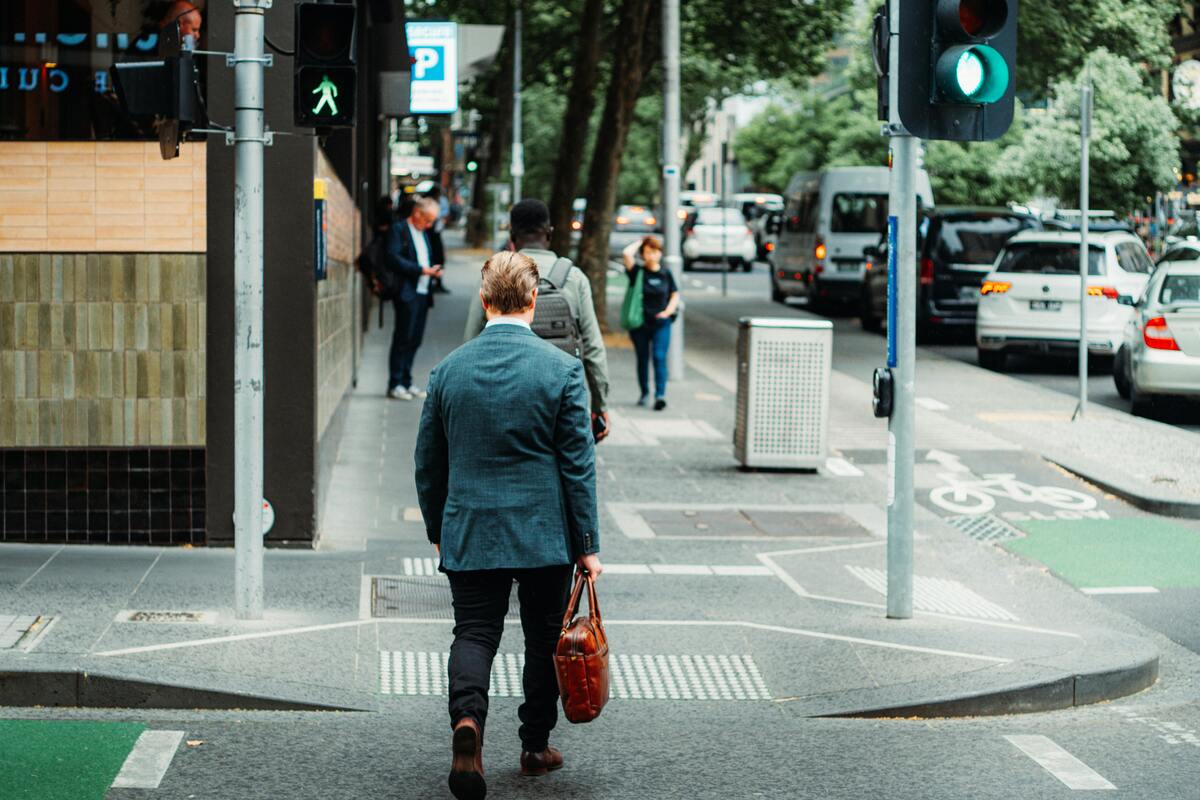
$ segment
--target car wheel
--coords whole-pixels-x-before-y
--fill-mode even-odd
[[[753,269],[753,261],[745,261],[745,259],[742,263],[742,267],[743,271],[747,272],[751,272]]]
[[[1121,398],[1127,400],[1131,399],[1130,355],[1127,347],[1123,346],[1120,350],[1113,364],[1113,378],[1118,393]]]
[[[1003,350],[988,350],[977,348],[977,359],[980,366],[986,369],[999,372],[1004,370],[1007,359],[1007,353]]]

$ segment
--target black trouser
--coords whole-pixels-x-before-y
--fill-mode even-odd
[[[430,301],[428,295],[417,294],[413,299],[407,301],[397,298],[393,302],[396,317],[389,357],[389,391],[397,386],[407,388],[413,385],[412,369],[416,353],[422,342]]]
[[[452,726],[464,717],[472,717],[483,728],[486,720],[491,667],[502,635],[513,581],[517,581],[521,622],[525,640],[525,662],[523,676],[524,702],[517,711],[521,722],[519,734],[524,750],[537,753],[547,748],[549,735],[556,723],[559,695],[553,657],[570,589],[573,566],[563,565],[542,568],[447,572],[452,593],[455,617],[454,638],[449,657],[449,708]]]

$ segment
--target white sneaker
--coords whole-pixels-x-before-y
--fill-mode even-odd
[[[424,398],[427,396],[427,392],[419,386],[414,385],[407,387],[407,392],[414,398]]]
[[[393,399],[409,401],[413,399],[413,395],[404,387],[398,386],[389,391],[389,397]]]

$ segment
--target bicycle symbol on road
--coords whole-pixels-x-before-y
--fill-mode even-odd
[[[1003,498],[1026,504],[1040,504],[1066,511],[1089,511],[1097,507],[1097,499],[1082,492],[1054,486],[1036,486],[1017,480],[1014,474],[986,474],[978,478],[967,475],[952,473],[941,473],[937,476],[948,484],[931,490],[929,498],[932,502],[949,512],[965,515],[985,514],[993,510],[996,504],[996,498]]]

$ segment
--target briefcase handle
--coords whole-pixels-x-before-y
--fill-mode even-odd
[[[602,619],[595,592],[594,578],[592,574],[581,569],[577,569],[574,587],[564,615],[562,626],[564,631],[569,627],[578,610],[585,582],[588,592],[589,618],[596,623],[601,623]]]

